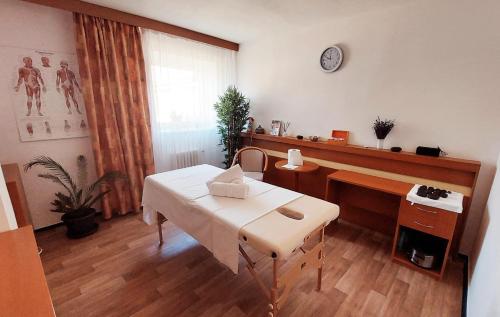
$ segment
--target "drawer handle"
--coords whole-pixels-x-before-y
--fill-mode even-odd
[[[429,213],[436,214],[439,212],[435,211],[432,211],[428,210],[418,207],[416,207],[418,210],[423,211]]]
[[[421,223],[417,221],[414,221],[415,224],[428,228],[432,229],[433,228],[435,227],[431,225],[426,225]]]

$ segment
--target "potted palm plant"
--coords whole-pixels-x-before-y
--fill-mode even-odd
[[[25,172],[36,166],[44,167],[49,172],[38,174],[38,177],[51,181],[63,187],[65,192],[55,192],[55,199],[51,203],[54,208],[50,211],[63,213],[61,219],[67,227],[67,236],[70,238],[80,238],[96,232],[98,228],[95,218],[96,211],[92,206],[110,192],[110,188],[100,192],[96,193],[96,189],[102,185],[118,178],[125,178],[120,172],[107,172],[91,184],[87,186],[87,160],[84,155],[77,156],[78,176],[76,183],[66,170],[57,162],[51,158],[46,156],[40,156],[33,159],[24,165]]]

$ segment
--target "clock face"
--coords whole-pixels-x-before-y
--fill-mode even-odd
[[[320,58],[320,64],[322,69],[326,72],[333,72],[337,70],[341,65],[342,63],[343,55],[342,51],[339,47],[335,46],[332,46],[323,51]]]

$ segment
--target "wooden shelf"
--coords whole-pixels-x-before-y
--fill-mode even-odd
[[[328,175],[328,179],[363,187],[391,194],[397,195],[402,197],[406,196],[411,189],[414,185],[409,183],[393,180],[350,171],[343,170],[339,170],[335,172]]]
[[[294,137],[275,136],[267,134],[252,134],[242,133],[242,138],[249,138],[286,144],[313,148],[354,154],[377,158],[382,158],[392,160],[416,163],[424,165],[441,167],[470,172],[478,172],[481,164],[479,161],[456,158],[448,157],[433,157],[418,155],[412,152],[407,152],[403,151],[398,153],[387,150],[381,150],[374,148],[370,148],[354,145],[340,145],[330,144],[326,141],[319,141],[315,142],[308,140],[299,140]]]

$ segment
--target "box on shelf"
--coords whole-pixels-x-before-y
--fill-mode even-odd
[[[333,130],[332,129],[331,138],[327,140],[328,144],[341,145],[347,145],[348,143],[349,135],[349,131],[339,130]]]

